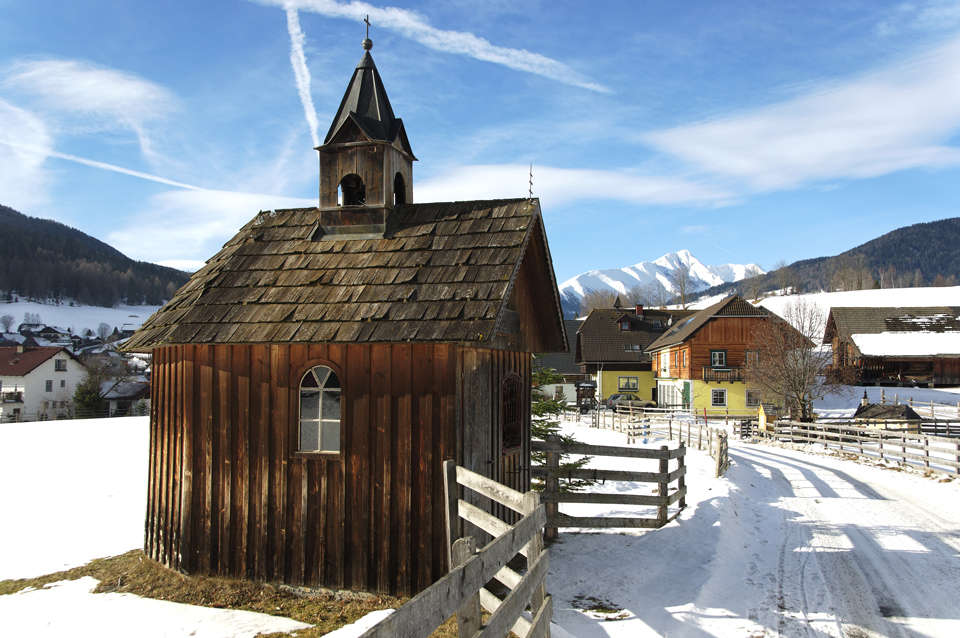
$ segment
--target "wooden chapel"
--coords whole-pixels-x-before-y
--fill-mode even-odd
[[[529,487],[532,353],[567,351],[558,290],[537,198],[413,204],[412,151],[402,121],[395,117],[371,54],[369,39],[320,151],[319,207],[259,212],[126,343],[125,349],[153,354],[148,505],[145,544],[147,555],[180,572],[407,595],[424,589],[447,572],[441,464],[445,458],[524,492]]]

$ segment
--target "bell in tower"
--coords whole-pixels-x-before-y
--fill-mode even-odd
[[[381,79],[370,53],[372,43],[368,36],[363,42],[364,54],[354,73],[337,113],[322,145],[318,147],[320,168],[320,226],[325,236],[338,239],[363,239],[383,237],[391,214],[405,203],[412,203],[412,164],[415,160],[401,120],[395,117]]]

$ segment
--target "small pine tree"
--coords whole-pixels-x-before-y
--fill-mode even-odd
[[[561,433],[560,422],[564,407],[563,398],[551,398],[543,392],[544,386],[563,382],[563,378],[555,370],[538,367],[534,362],[533,389],[531,403],[532,418],[531,423],[532,439],[545,440],[548,435],[555,434],[561,436],[561,443],[576,443],[573,437]],[[579,491],[593,484],[593,481],[573,479],[560,479],[560,492]],[[583,457],[576,461],[566,460],[569,454],[560,454],[560,467],[567,469],[579,469],[588,464],[592,457]],[[532,463],[541,467],[546,465],[546,452],[532,452]],[[542,492],[545,486],[543,479],[532,479],[532,489]]]
[[[102,396],[99,380],[93,375],[87,374],[76,387],[73,398],[76,410],[81,416],[89,416],[98,415],[106,409],[106,402]]]

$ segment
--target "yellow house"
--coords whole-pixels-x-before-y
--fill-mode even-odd
[[[770,314],[763,309],[754,307],[740,296],[734,295],[708,308],[692,314],[674,325],[646,349],[652,358],[657,387],[658,406],[668,408],[704,410],[709,414],[756,414],[761,402],[761,391],[750,387],[744,382],[743,367],[748,357],[756,355],[748,349],[752,330],[759,322],[769,320]]]
[[[645,309],[640,303],[623,308],[618,296],[612,309],[593,309],[579,328],[576,337],[575,360],[589,380],[597,381],[597,397],[607,398],[614,394],[625,393],[635,394],[642,399],[657,401],[657,383],[650,355],[644,350],[680,320],[693,314],[693,311]]]

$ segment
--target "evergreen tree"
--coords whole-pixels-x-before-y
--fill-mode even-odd
[[[562,443],[577,443],[575,438],[561,433],[560,422],[564,407],[563,398],[548,397],[543,390],[544,386],[563,382],[563,377],[553,369],[538,367],[535,357],[533,376],[531,433],[533,439],[544,440],[551,434],[559,435]],[[560,492],[579,491],[593,484],[593,481],[573,479],[560,479]],[[560,454],[560,467],[567,469],[579,469],[588,464],[592,457],[583,457],[577,460],[568,460],[569,454]],[[546,466],[546,452],[532,452],[532,463],[539,466]],[[532,479],[532,489],[542,492],[545,486],[543,479]]]

